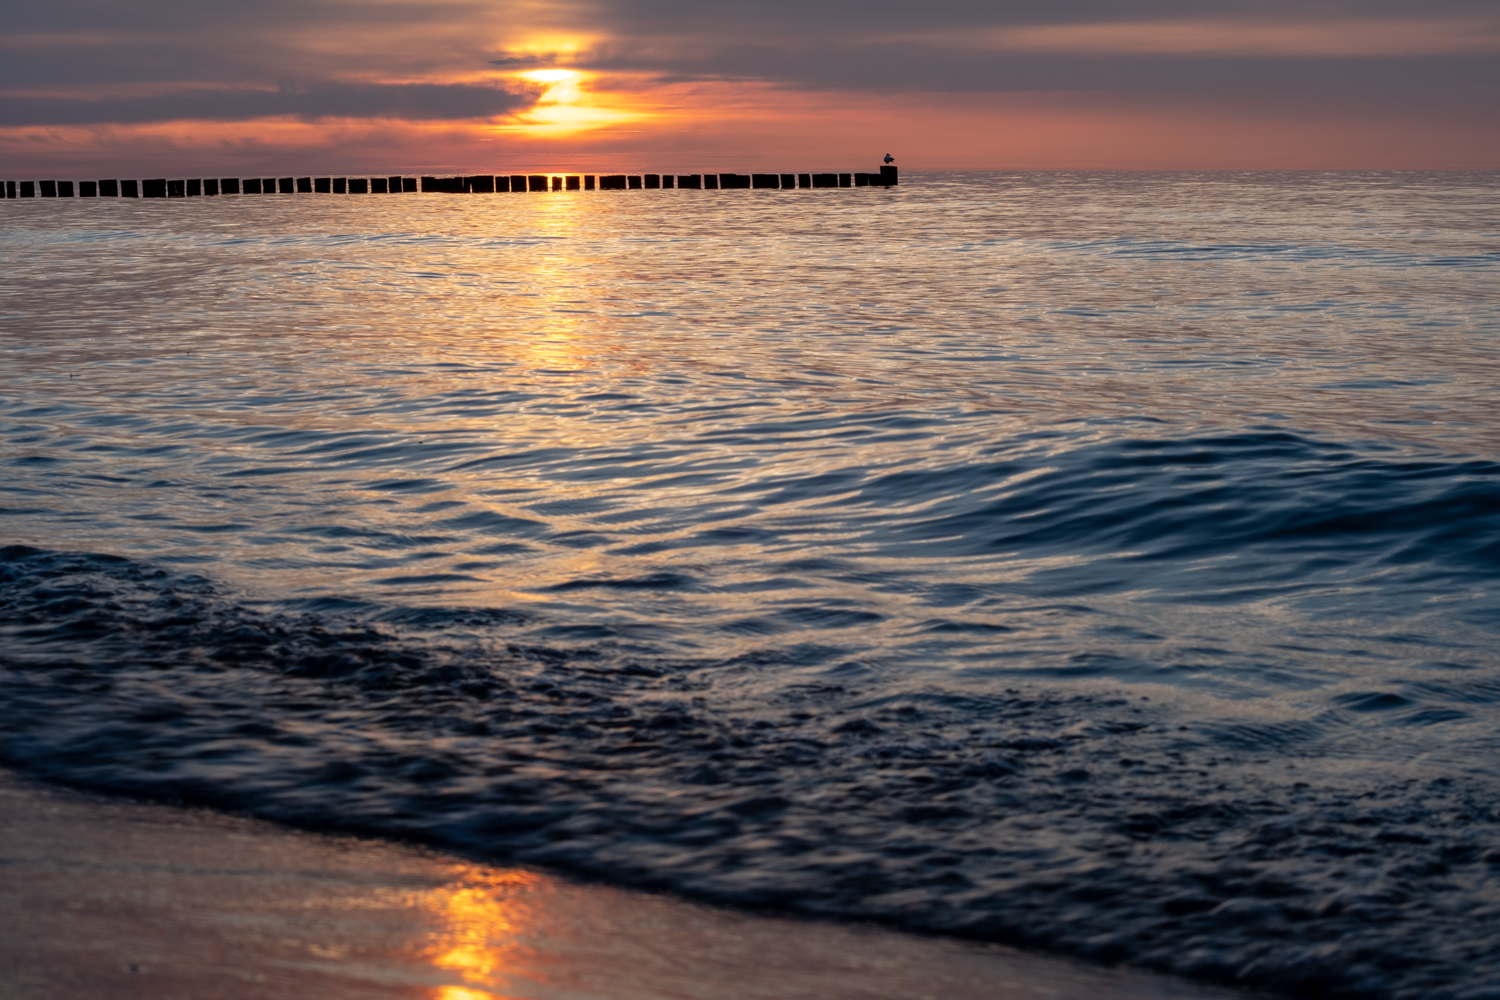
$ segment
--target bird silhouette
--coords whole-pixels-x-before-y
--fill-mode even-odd
[[[884,158],[884,163],[889,164],[895,162],[895,159],[891,154],[887,153]]]

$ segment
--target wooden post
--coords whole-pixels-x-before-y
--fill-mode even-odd
[[[177,198],[234,194],[291,193],[402,193],[409,192],[488,193],[500,191],[563,191],[683,189],[688,190],[750,189],[793,189],[837,187],[898,186],[898,167],[886,164],[876,173],[693,174],[689,175],[489,175],[407,178],[399,176],[368,178],[295,177],[275,178],[227,178],[72,181],[68,180],[14,181],[0,183],[0,198],[35,197],[122,197]]]
[[[15,181],[6,181],[6,197],[13,199],[18,197],[17,190],[17,186]]]

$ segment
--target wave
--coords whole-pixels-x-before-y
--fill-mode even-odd
[[[200,803],[309,827],[415,839],[495,859],[528,862],[722,902],[885,921],[899,926],[1023,944],[1314,996],[1455,997],[1492,974],[1473,963],[1493,939],[1492,897],[1500,869],[1496,786],[1489,777],[1391,765],[1329,768],[1308,755],[1331,722],[1242,724],[1190,718],[1176,707],[1121,690],[1021,684],[985,691],[911,682],[893,690],[831,648],[764,651],[716,662],[640,657],[606,641],[567,646],[515,640],[537,622],[523,613],[491,609],[399,608],[366,600],[259,609],[225,596],[209,579],[126,558],[13,546],[0,551],[0,698],[6,707],[0,759],[37,775],[74,785]],[[1362,692],[1340,697],[1337,711],[1356,717],[1412,715],[1421,693],[1415,684],[1402,693]],[[716,693],[770,667],[795,678],[751,707]],[[1495,701],[1494,683],[1475,677],[1466,688],[1439,687],[1472,708]]]

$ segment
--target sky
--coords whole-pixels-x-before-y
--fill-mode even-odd
[[[1500,3],[1495,0],[805,0],[557,0],[19,0],[7,9],[0,40],[0,176],[254,175],[260,173],[378,173],[802,171],[870,169],[888,151],[904,169],[1500,169]]]

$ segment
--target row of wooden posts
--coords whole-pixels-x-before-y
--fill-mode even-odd
[[[193,179],[4,181],[0,193],[4,198],[61,197],[121,197],[170,198],[247,194],[346,194],[431,192],[473,193],[665,189],[779,189],[896,186],[899,178],[895,166],[883,166],[878,173],[565,175],[486,175],[435,177],[356,177],[212,178]]]

